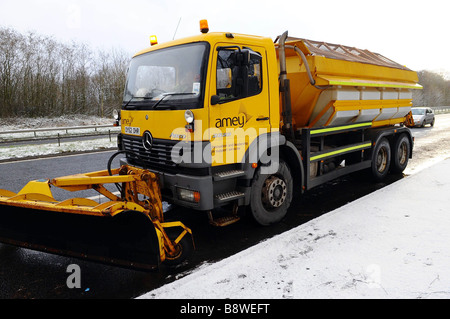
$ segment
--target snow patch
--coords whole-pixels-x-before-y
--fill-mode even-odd
[[[239,299],[370,298],[450,298],[450,256],[449,252],[450,234],[450,198],[442,194],[450,194],[450,158],[433,166],[304,224],[221,261],[198,269],[181,279],[152,291],[140,297],[154,299],[173,298],[177,299],[228,298]]]
[[[64,153],[100,150],[105,150],[118,147],[115,139],[109,140],[109,138],[100,138],[102,139],[88,140],[79,142],[61,142],[59,146],[57,143],[52,144],[34,145],[24,145],[14,146],[0,147],[0,160],[16,159],[30,157],[41,156]]]
[[[0,118],[0,131],[23,130],[23,129],[44,128],[67,127],[75,126],[92,125],[104,125],[113,123],[113,119],[109,118],[103,118],[94,116],[82,115],[65,115],[67,116],[53,117],[47,117],[27,118],[23,117],[11,118]]]
[[[53,142],[46,144],[39,144],[4,146],[0,145],[0,160],[16,159],[29,157],[50,155],[55,154],[109,149],[117,147],[117,142],[115,138],[104,137],[99,139],[65,142],[62,140],[60,144]],[[104,125],[113,123],[112,119],[96,117],[84,115],[71,115],[69,116],[63,116],[55,118],[16,118],[0,119],[0,132],[39,128],[71,127],[90,125]],[[33,136],[33,133],[24,133],[22,134],[4,134],[0,135],[0,139],[29,138]],[[45,133],[40,132],[38,136],[57,136],[58,131]],[[78,133],[88,133],[83,130],[75,132]],[[108,132],[108,128],[99,130]],[[65,135],[65,132],[60,133]]]

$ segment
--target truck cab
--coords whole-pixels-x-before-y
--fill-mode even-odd
[[[119,148],[127,154],[122,163],[146,168],[159,174],[163,197],[174,203],[200,210],[209,210],[237,200],[245,204],[249,187],[248,179],[253,173],[259,156],[249,154],[250,145],[260,138],[270,139],[271,134],[278,135],[280,118],[277,59],[273,41],[269,38],[227,33],[207,33],[185,39],[155,45],[135,55],[130,64],[120,119],[122,130],[119,139]],[[253,162],[247,160],[255,156]]]

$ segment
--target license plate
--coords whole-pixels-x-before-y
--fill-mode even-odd
[[[138,127],[125,127],[125,134],[136,135],[140,135],[140,128]]]

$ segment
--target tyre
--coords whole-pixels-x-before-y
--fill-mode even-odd
[[[433,118],[432,122],[430,124],[431,127],[434,127],[435,122],[435,118]]]
[[[385,178],[389,171],[391,160],[391,150],[389,142],[386,138],[381,138],[376,144],[375,148],[372,155],[372,164],[371,169],[373,177],[376,181],[380,181]]]
[[[407,166],[410,155],[410,140],[406,134],[401,134],[397,139],[394,146],[393,150],[392,163],[392,167],[391,171],[394,173],[399,174],[403,172]]]
[[[289,167],[284,161],[280,160],[277,171],[273,174],[262,174],[260,166],[257,170],[253,179],[251,194],[250,206],[253,218],[261,225],[266,226],[279,222],[284,218],[292,201],[293,185],[293,179]]]

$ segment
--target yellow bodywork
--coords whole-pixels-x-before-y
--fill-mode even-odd
[[[156,45],[140,52],[136,56],[156,50],[187,43],[205,41],[210,44],[208,68],[206,80],[204,108],[192,110],[195,118],[195,132],[186,132],[185,110],[121,110],[121,117],[122,134],[131,135],[125,131],[125,127],[140,127],[139,137],[148,130],[155,139],[160,139],[184,142],[199,141],[210,141],[211,145],[210,160],[213,166],[240,162],[250,144],[261,134],[278,131],[280,118],[278,102],[278,85],[270,85],[269,80],[277,84],[277,63],[265,63],[262,72],[265,84],[260,94],[250,97],[212,106],[210,102],[210,97],[216,94],[216,81],[217,47],[222,46],[238,45],[242,47],[249,47],[262,55],[264,61],[276,61],[276,52],[271,38],[238,34],[234,34],[232,39],[226,37],[225,33],[209,33]],[[216,127],[217,119],[237,118],[245,123],[242,126],[231,125],[231,121],[221,127]],[[270,121],[261,121],[257,119],[269,117]]]
[[[395,63],[381,56],[368,51],[336,45],[315,42],[315,47],[307,40],[296,39],[286,43],[286,45],[299,48],[304,54],[316,85],[323,86],[322,90],[311,85],[305,65],[297,53],[291,49],[286,50],[287,75],[291,83],[291,91],[293,122],[297,128],[308,127],[319,127],[333,125],[342,125],[369,121],[373,122],[373,127],[398,124],[405,122],[412,106],[412,90],[422,88],[418,83],[417,73]],[[325,54],[331,51],[333,56],[333,49],[338,52],[339,57],[331,58],[320,54],[321,49]],[[353,52],[360,56],[366,55],[367,59],[353,60]],[[376,58],[386,65],[372,64],[371,57]],[[312,52],[309,48],[317,50]],[[339,115],[343,116],[338,120]]]
[[[208,33],[152,46],[136,54],[138,56],[152,51],[183,44],[204,41],[210,43],[210,49],[203,108],[192,110],[196,120],[194,132],[186,132],[185,127],[184,110],[123,110],[121,114],[122,134],[127,135],[125,127],[140,127],[139,137],[147,130],[152,132],[153,138],[188,142],[195,141],[206,141],[211,143],[210,155],[212,166],[241,162],[247,149],[255,139],[264,134],[279,131],[283,124],[281,118],[282,109],[279,88],[279,72],[278,47],[270,38],[237,34],[230,38],[224,33]],[[409,115],[412,104],[412,90],[421,89],[416,72],[403,67],[399,68],[395,63],[387,59],[385,65],[379,65],[349,60],[342,54],[332,58],[318,54],[307,40],[292,38],[286,42],[287,46],[299,48],[305,55],[313,77],[317,85],[325,88],[319,89],[311,85],[305,66],[297,53],[291,49],[286,49],[287,76],[290,81],[293,123],[295,129],[332,126],[366,122],[370,121],[374,127],[404,123]],[[250,48],[262,56],[263,65],[262,70],[263,88],[261,94],[217,105],[211,105],[210,99],[216,92],[216,80],[217,50],[218,46],[235,46]],[[233,117],[246,123],[241,127],[231,125]],[[228,123],[219,128],[215,125],[219,119],[229,119]],[[351,56],[351,48],[340,46],[342,51]],[[363,54],[376,56],[372,52],[359,50]],[[325,43],[329,51],[332,45]],[[267,117],[268,121],[259,121]]]

